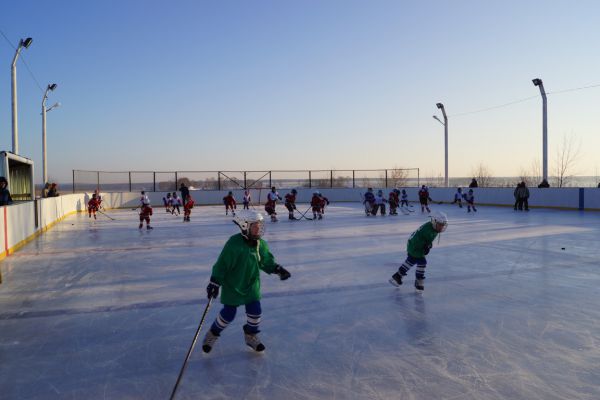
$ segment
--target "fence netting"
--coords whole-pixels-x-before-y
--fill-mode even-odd
[[[420,181],[419,169],[413,169],[351,170],[303,170],[285,171],[281,170],[263,171],[94,171],[73,170],[73,192],[90,192],[98,188],[102,191],[129,191],[136,192],[141,190],[163,192],[176,191],[182,183],[192,190],[221,190],[270,188],[272,186],[283,189],[292,188],[388,188],[418,186]]]

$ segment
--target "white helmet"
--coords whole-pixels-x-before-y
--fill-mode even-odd
[[[430,217],[431,218],[431,222],[435,229],[437,224],[443,225],[440,231],[438,232],[443,232],[446,230],[448,223],[448,219],[446,214],[438,211],[433,213]]]
[[[315,195],[319,196],[320,194],[321,193],[317,190],[313,192],[313,195]]]
[[[264,233],[264,218],[262,214],[258,212],[251,210],[243,210],[236,214],[233,220],[234,223],[239,226],[242,235],[247,239],[258,240]],[[259,224],[258,233],[252,234],[250,227],[255,223]]]

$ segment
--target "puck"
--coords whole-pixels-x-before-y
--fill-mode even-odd
[[[565,250],[565,247],[562,247],[561,250]]]

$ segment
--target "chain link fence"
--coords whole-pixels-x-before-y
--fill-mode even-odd
[[[403,169],[357,170],[282,170],[260,171],[175,171],[171,172],[159,171],[97,171],[73,170],[73,193],[80,192],[90,192],[96,189],[108,192],[135,192],[143,190],[151,192],[159,192],[176,191],[182,183],[193,190],[220,190],[269,188],[273,186],[281,188],[365,188],[369,187],[380,188],[408,187],[420,185],[419,168]]]

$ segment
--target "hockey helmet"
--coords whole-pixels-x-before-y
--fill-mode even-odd
[[[233,194],[232,191],[229,191],[228,194],[229,195],[231,196]]]
[[[399,194],[400,194],[400,190],[398,188],[394,188],[393,191],[394,193]]]
[[[369,186],[368,191],[369,192],[373,192],[373,188],[370,188]]]
[[[237,213],[232,221],[240,228],[242,236],[243,236],[247,239],[256,240],[260,239],[264,233],[264,218],[262,214],[256,211],[250,210],[244,210]],[[253,228],[253,226],[257,226],[257,228]]]
[[[435,212],[429,217],[431,218],[431,222],[436,230],[441,233],[445,231],[447,227],[448,223],[448,219],[446,214],[438,211],[439,212]]]
[[[316,189],[313,193],[313,195],[320,196],[320,192],[317,190]]]
[[[383,190],[378,190],[378,195],[383,195]]]
[[[473,189],[469,189],[468,193],[471,194],[473,193]]]
[[[462,188],[460,187],[458,187],[457,190],[459,193],[462,192]]]
[[[292,188],[291,193],[295,195],[296,193],[297,195],[297,190],[295,189],[293,189]]]

